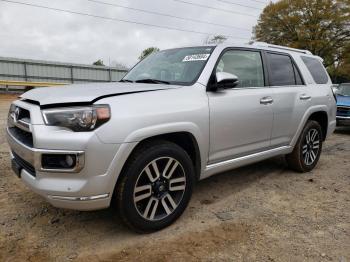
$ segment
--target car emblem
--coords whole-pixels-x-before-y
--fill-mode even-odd
[[[19,118],[20,110],[19,106],[18,108],[17,106],[14,113],[14,121],[17,122]]]

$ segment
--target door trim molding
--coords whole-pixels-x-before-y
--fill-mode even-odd
[[[201,179],[203,179],[218,173],[232,169],[249,164],[261,161],[278,155],[287,154],[291,152],[293,148],[290,146],[284,146],[280,147],[271,149],[261,152],[255,153],[248,155],[219,162],[217,163],[207,165],[204,171],[201,176]]]

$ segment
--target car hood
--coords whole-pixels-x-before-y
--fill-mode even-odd
[[[337,95],[337,105],[340,106],[349,106],[350,108],[350,96],[345,96]]]
[[[181,86],[158,84],[129,83],[128,83],[115,82],[113,83],[103,83],[81,84],[61,86],[41,88],[37,88],[27,92],[19,96],[23,99],[30,100],[33,102],[37,103],[41,106],[57,104],[74,103],[93,103],[99,100],[107,97],[131,94],[138,93],[180,88]]]

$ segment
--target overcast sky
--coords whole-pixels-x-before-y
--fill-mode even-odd
[[[156,46],[162,49],[183,46],[203,44],[207,36],[202,34],[191,33],[150,27],[142,25],[112,21],[48,10],[4,2],[0,0],[0,56],[36,59],[89,64],[99,59],[103,60],[106,65],[114,61],[129,66],[134,64],[142,50],[150,46]],[[265,0],[181,0],[184,1],[247,14],[243,15],[216,10],[182,3],[175,0],[99,0],[105,2],[193,19],[201,20],[234,27],[239,27],[245,30],[209,25],[151,14],[147,14],[135,11],[94,3],[87,0],[13,0],[19,2],[23,2],[63,9],[106,17],[195,31],[235,36],[228,41],[241,42],[248,42],[252,35],[252,28],[256,23],[261,10],[269,1]],[[228,2],[254,7],[250,8],[230,4]]]

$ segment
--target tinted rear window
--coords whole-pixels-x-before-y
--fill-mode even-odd
[[[303,56],[301,57],[311,74],[314,80],[317,84],[324,84],[328,83],[328,76],[326,71],[324,67],[321,62],[321,61],[317,60],[319,59],[308,57]]]
[[[271,53],[267,53],[269,68],[269,75],[270,85],[273,86],[277,86],[296,85],[296,81],[294,73],[294,66],[290,57],[286,55],[277,54]]]

